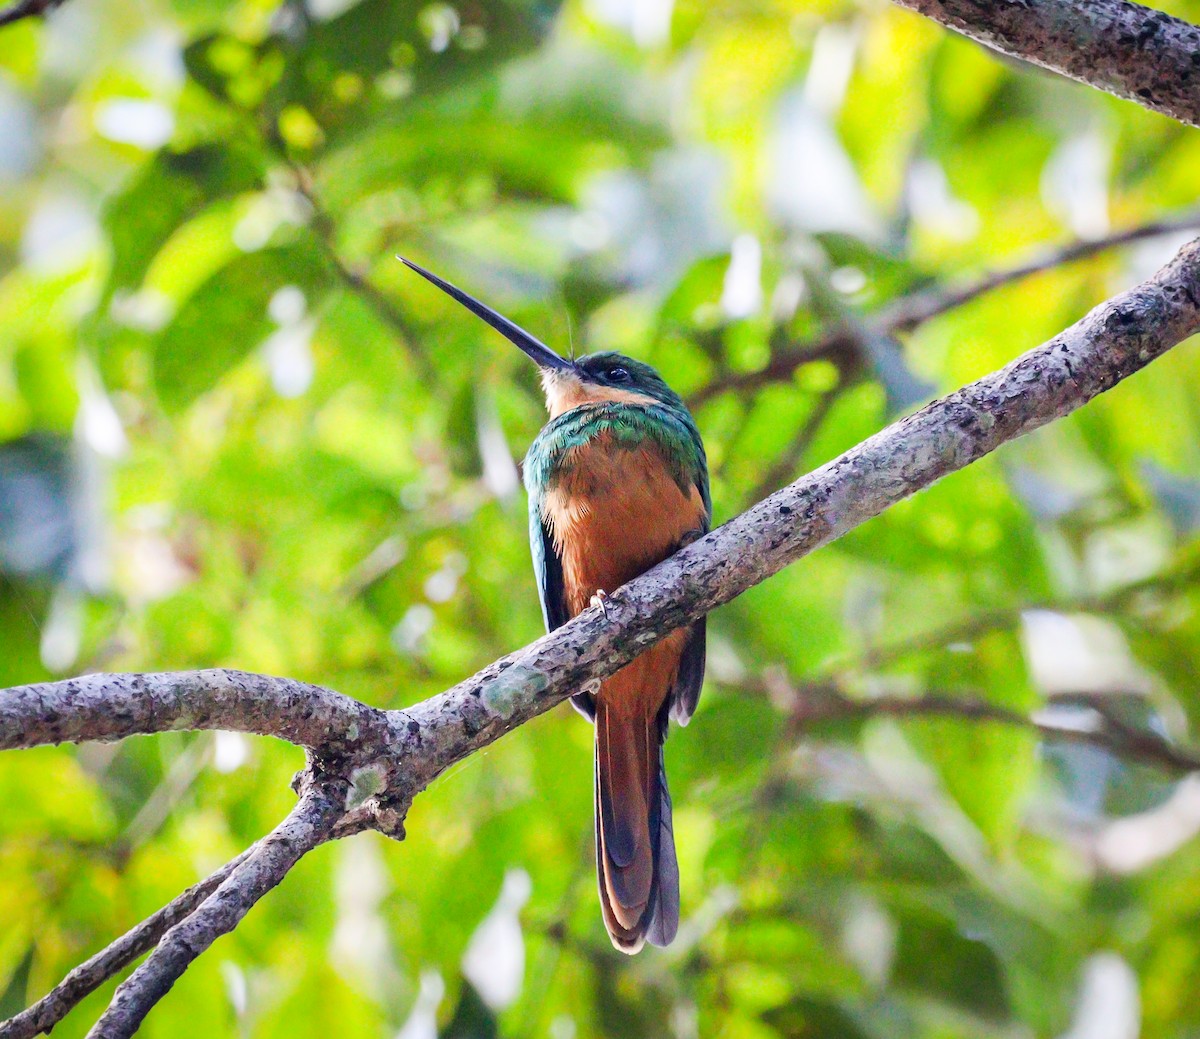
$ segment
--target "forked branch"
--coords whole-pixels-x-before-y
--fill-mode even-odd
[[[16,1016],[0,1024],[0,1039],[31,1039],[40,1034],[48,1034],[81,1000],[154,947],[165,932],[191,914],[232,872],[249,855],[247,851],[224,865],[206,878],[186,890],[165,906],[70,972],[53,990]]]
[[[366,825],[400,837],[404,812],[413,796],[437,775],[579,689],[612,673],[656,641],[913,494],[1014,439],[1073,411],[1200,330],[1200,238],[1148,281],[1100,305],[1073,326],[1001,369],[907,417],[768,498],[609,596],[604,613],[597,608],[440,695],[402,711],[379,711],[321,688],[235,672],[214,671],[152,676],[98,676],[0,691],[0,747],[24,747],[67,740],[112,739],[138,732],[220,727],[280,736],[311,748],[301,802],[289,818],[249,854],[196,909],[165,932],[152,956],[122,985],[92,1034],[110,1039],[128,1036],[198,954],[229,929],[309,850],[324,840]],[[1125,740],[1125,750],[1163,762],[1162,748]]]
[[[327,781],[313,781],[285,820],[252,848],[208,897],[195,909],[167,931],[146,961],[118,987],[110,1005],[88,1034],[90,1039],[127,1039],[135,1033],[152,1007],[164,996],[192,962],[220,936],[233,930],[254,904],[279,883],[301,857],[328,839],[345,809],[345,784]]]

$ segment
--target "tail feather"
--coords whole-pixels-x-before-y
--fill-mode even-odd
[[[641,780],[642,766],[640,748],[631,745],[630,734],[619,722],[615,723],[604,704],[598,706],[596,729],[596,751],[600,781],[597,791],[606,859],[623,871],[632,866],[640,846],[648,843],[641,832],[644,827],[647,804],[642,794],[646,784]]]
[[[678,870],[675,857],[670,800],[663,766],[660,721],[653,717],[628,718],[611,713],[601,699],[596,706],[596,834],[599,892],[604,921],[615,946],[624,952],[637,952],[647,937],[655,944],[667,944],[674,936],[678,921]]]
[[[596,802],[595,820],[598,885],[603,921],[613,944],[618,950],[631,954],[635,953],[641,948],[643,941],[636,928],[629,928],[616,918],[610,898],[605,866],[607,860],[599,804],[600,781],[599,776],[599,754],[596,754]]]
[[[652,914],[646,936],[648,941],[655,946],[662,947],[669,945],[675,938],[679,922],[679,873],[673,831],[672,805],[663,758],[661,743],[659,749],[658,781],[660,797],[656,891]]]

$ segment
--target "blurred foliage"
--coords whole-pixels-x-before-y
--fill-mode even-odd
[[[900,342],[875,336],[816,358],[751,391],[730,384],[904,294],[1022,259],[1041,246],[1148,221],[1195,203],[1200,136],[1130,104],[1004,61],[876,0],[775,3],[326,0],[71,0],[44,25],[26,22],[0,32],[0,676],[5,685],[90,669],[145,670],[226,665],[317,681],[386,708],[426,698],[541,633],[515,464],[544,417],[533,371],[516,352],[393,260],[399,250],[464,285],[562,349],[619,348],[651,362],[694,401],[711,456],[717,519],[872,433],[896,412],[999,366],[1164,262],[1174,243],[1159,240],[1019,281],[923,325]],[[417,801],[402,847],[369,835],[320,850],[184,977],[146,1023],[143,1035],[443,1036],[1010,1037],[1196,1035],[1200,853],[1197,785],[1077,744],[1042,745],[1033,732],[959,719],[877,719],[815,729],[796,745],[785,692],[819,679],[850,696],[959,694],[1086,723],[1095,703],[1185,743],[1199,722],[1200,355],[1184,346],[1074,417],[997,453],[755,589],[711,618],[710,679],[695,723],[669,740],[685,918],[676,945],[626,960],[604,940],[592,877],[590,728],[563,707],[444,777]],[[262,834],[287,810],[298,750],[234,735],[174,734],[108,746],[44,749],[0,758],[0,1018],[39,996],[82,959]],[[89,998],[54,1034],[83,1036],[112,987]],[[1200,0],[1175,0],[1171,12],[1200,21]]]

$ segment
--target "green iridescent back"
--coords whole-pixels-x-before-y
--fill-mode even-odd
[[[618,446],[634,449],[651,439],[671,464],[674,478],[686,495],[694,484],[700,491],[707,511],[711,514],[706,457],[699,432],[684,402],[661,378],[651,366],[614,352],[602,352],[579,358],[576,363],[584,372],[601,371],[619,365],[629,373],[630,379],[622,388],[651,398],[657,403],[647,406],[615,402],[586,405],[560,415],[545,426],[531,445],[524,462],[524,476],[532,507],[553,484],[563,454],[603,434],[609,434]]]
[[[565,453],[583,445],[600,435],[609,434],[617,447],[635,450],[650,440],[660,449],[670,465],[674,479],[686,496],[695,485],[700,490],[707,512],[711,513],[706,461],[698,430],[685,408],[676,409],[663,405],[643,406],[612,402],[582,406],[563,414],[546,425],[530,447],[524,462],[524,477],[532,508],[536,507],[544,493],[556,483]]]
[[[654,399],[654,404],[642,405],[614,401],[582,405],[549,421],[532,444],[524,461],[524,479],[529,497],[529,527],[532,558],[546,627],[551,631],[570,620],[564,593],[562,563],[541,512],[544,497],[562,475],[565,453],[607,433],[619,448],[634,450],[651,441],[666,459],[674,479],[686,497],[694,486],[700,493],[705,507],[705,532],[711,520],[711,504],[706,456],[697,426],[681,398],[649,366],[615,353],[606,353],[587,356],[575,362],[586,372],[622,366],[632,377],[620,387]],[[705,623],[703,618],[691,625],[669,704],[671,717],[685,725],[695,708],[703,682],[705,650]],[[579,693],[571,698],[575,707],[592,719],[594,707],[589,693]]]

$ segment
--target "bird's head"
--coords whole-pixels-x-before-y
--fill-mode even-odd
[[[674,409],[685,409],[682,400],[662,379],[651,366],[613,351],[598,352],[573,360],[565,358],[494,310],[445,280],[403,257],[399,257],[403,263],[441,289],[507,338],[538,365],[552,418],[585,404],[614,401],[647,405],[658,404]]]

